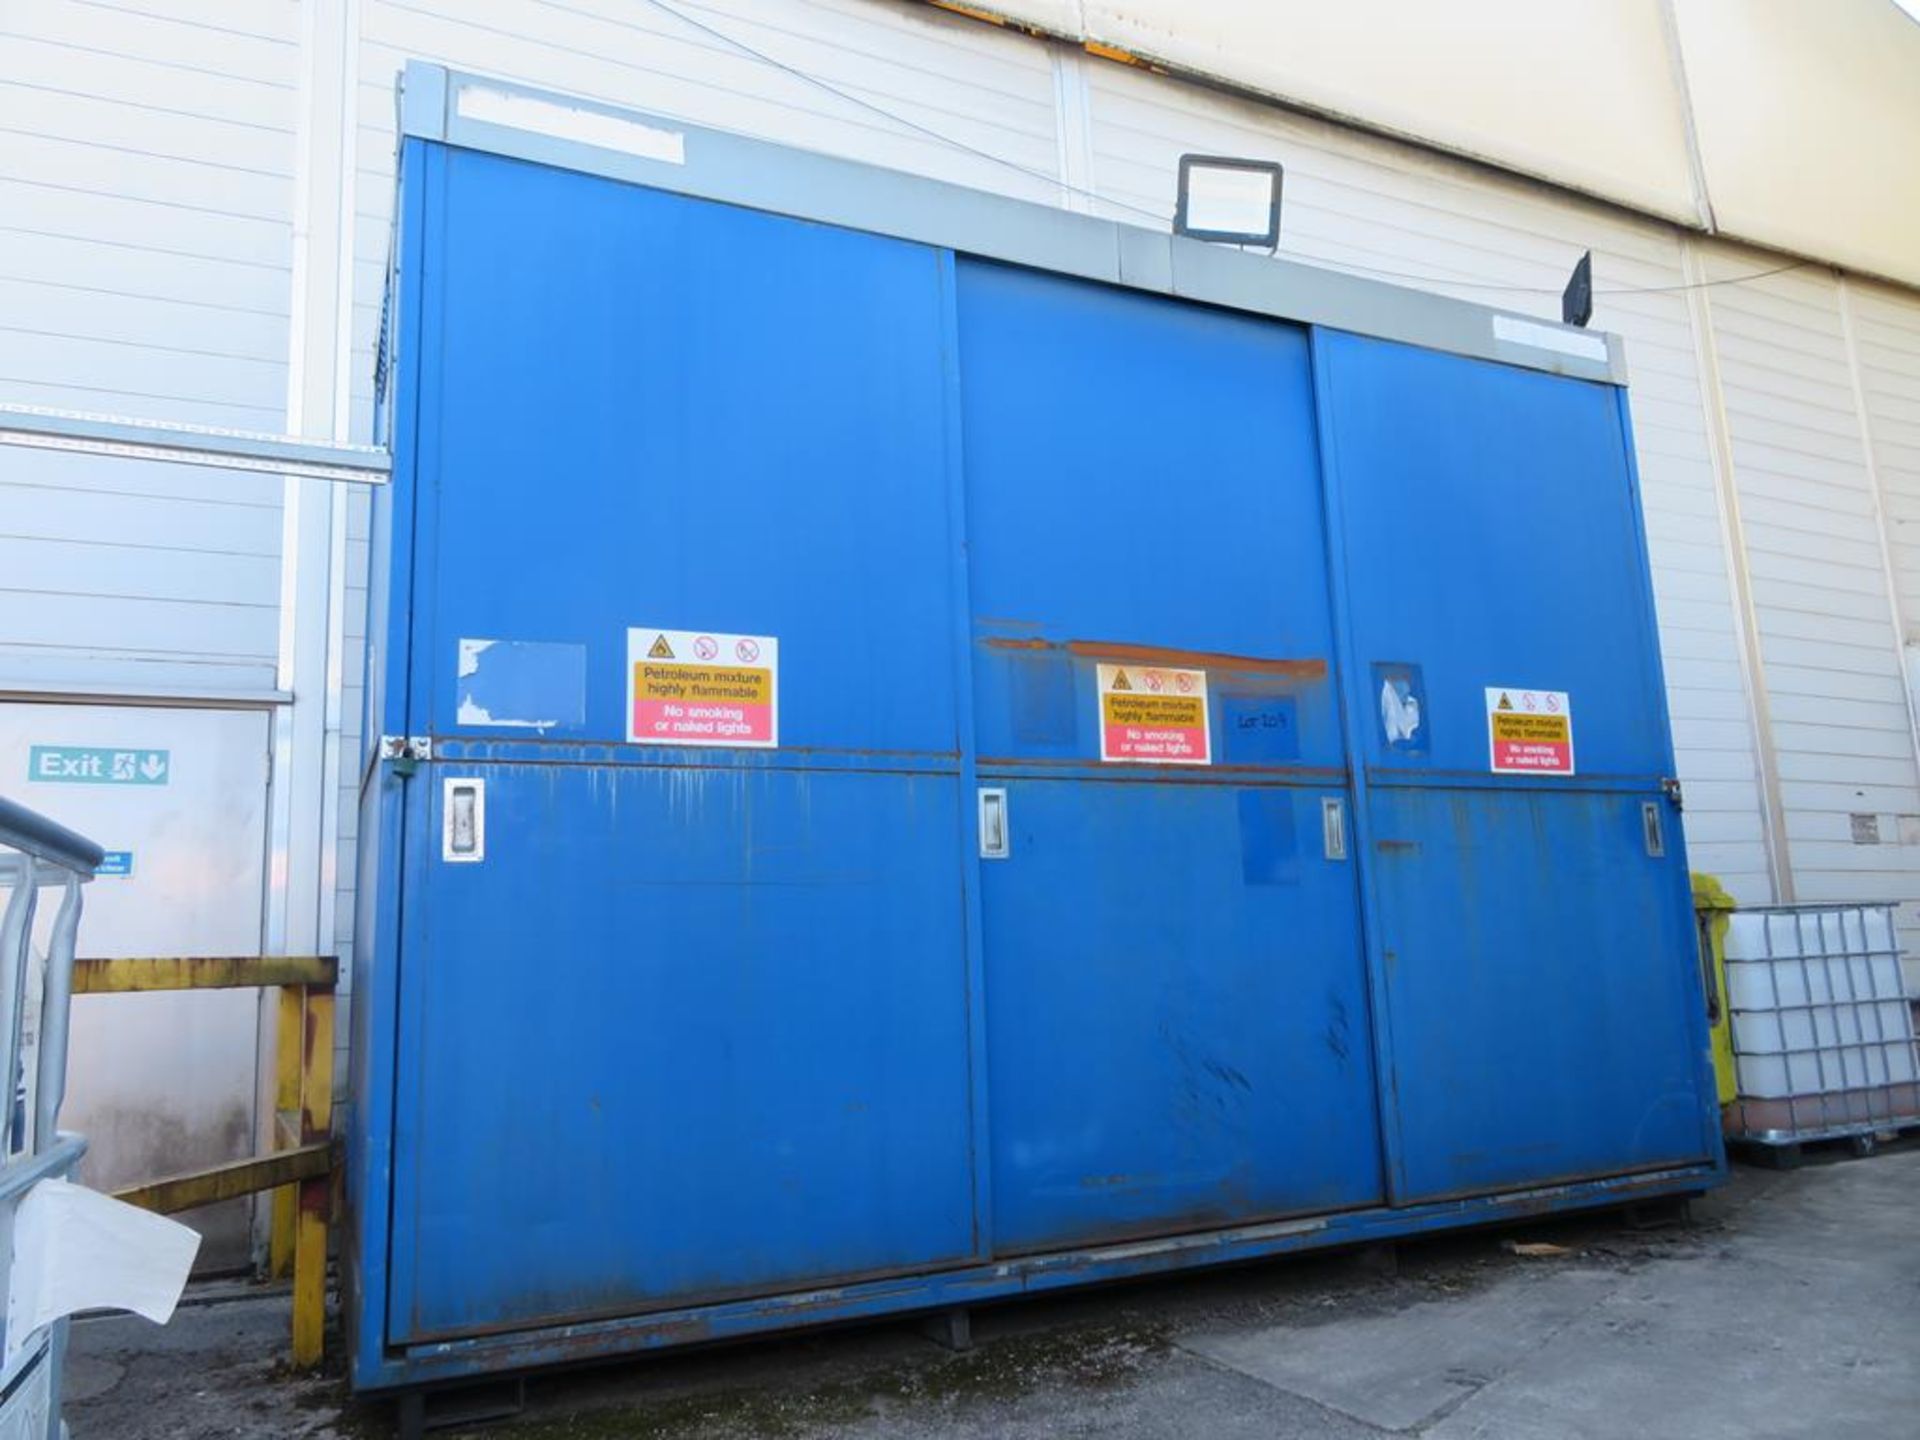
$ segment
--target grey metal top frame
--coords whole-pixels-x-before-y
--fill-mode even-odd
[[[1145,291],[1603,383],[1626,384],[1624,349],[1617,337],[1277,258],[1254,254],[1069,211],[415,61],[403,71],[399,102],[400,134],[769,212],[944,247],[955,251]]]
[[[0,445],[96,454],[331,481],[385,483],[391,465],[387,451],[376,447],[327,443],[273,434],[0,403]]]

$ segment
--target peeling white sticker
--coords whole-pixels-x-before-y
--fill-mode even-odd
[[[584,724],[586,647],[573,644],[462,638],[458,642],[456,708],[456,724],[545,731]]]
[[[1397,683],[1390,679],[1383,681],[1380,700],[1383,728],[1388,744],[1413,740],[1419,728],[1421,718],[1418,698],[1411,693],[1404,681]]]
[[[479,640],[462,638],[459,642],[458,676],[463,679],[476,673],[479,667],[479,657],[497,642],[490,640]]]

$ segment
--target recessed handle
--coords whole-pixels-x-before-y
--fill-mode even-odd
[[[479,862],[485,857],[485,781],[477,779],[449,777],[445,780],[443,792],[443,859],[449,862]]]
[[[1325,858],[1330,861],[1344,861],[1347,857],[1347,844],[1344,800],[1338,797],[1322,797],[1323,845]]]
[[[983,859],[1007,859],[1010,853],[1006,789],[999,787],[986,787],[978,791],[979,856]]]

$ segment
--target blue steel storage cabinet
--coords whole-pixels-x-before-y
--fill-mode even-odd
[[[1723,1168],[1620,358],[1607,338],[751,142],[410,70],[383,403],[395,474],[376,504],[360,928],[356,949],[347,1303],[356,1383],[386,1389],[1706,1188]]]

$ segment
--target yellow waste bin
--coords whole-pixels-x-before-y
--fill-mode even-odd
[[[1732,1102],[1736,1094],[1736,1079],[1726,992],[1724,950],[1728,913],[1737,908],[1736,902],[1715,877],[1694,871],[1691,878],[1695,911],[1698,922],[1700,955],[1711,1033],[1711,1046],[1719,1104],[1724,1106]]]

